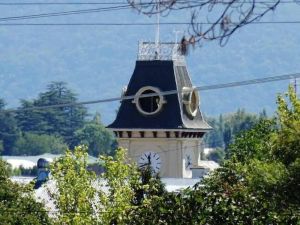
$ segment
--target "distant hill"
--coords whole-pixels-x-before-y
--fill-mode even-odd
[[[44,91],[49,81],[66,81],[73,90],[78,93],[80,100],[92,100],[119,96],[123,86],[127,85],[134,68],[139,40],[154,40],[154,27],[102,26],[4,26],[0,25],[0,98],[4,98],[10,108],[17,107],[20,99],[28,99],[35,98],[39,92]],[[191,52],[187,59],[188,67],[195,86],[223,83],[291,73],[300,72],[300,24],[249,25],[236,33],[225,47],[220,47],[217,42],[207,43]],[[286,91],[289,81],[259,85],[201,92],[201,103],[202,111],[209,116],[234,111],[238,108],[243,108],[251,112],[258,112],[264,108],[271,114],[275,108],[276,94]],[[156,18],[149,18],[138,15],[130,10],[107,12],[19,21],[19,23],[34,22],[38,23],[59,22],[65,23],[76,22],[154,22]],[[79,9],[73,6],[30,6],[22,7],[0,6],[1,17]],[[264,20],[271,20],[300,21],[300,6],[296,4],[287,4],[278,7],[274,14]],[[92,105],[90,110],[100,112],[105,123],[113,121],[119,102]],[[174,29],[184,29],[184,26],[162,26],[162,40],[174,41],[175,37],[173,33]],[[161,21],[188,21],[188,15],[172,15]],[[91,8],[94,6],[79,6],[83,8]]]

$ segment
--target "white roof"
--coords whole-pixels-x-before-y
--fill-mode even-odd
[[[194,185],[200,181],[200,179],[181,178],[161,178],[162,184],[163,182],[166,186],[166,190],[169,192],[172,192],[181,190],[189,187],[193,187]],[[28,183],[34,179],[34,177],[20,177],[16,176],[11,178],[14,181],[20,183]],[[39,192],[41,191],[37,191],[37,195]]]
[[[210,160],[212,161],[208,160],[201,160],[198,164],[199,168],[200,167],[206,168],[210,170],[214,170],[220,167],[220,165],[214,161]]]
[[[37,165],[37,161],[41,158],[43,158],[50,162],[54,161],[53,160],[62,156],[61,154],[56,154],[45,153],[45,154],[34,156],[3,156],[1,157],[2,159],[10,164],[11,164],[12,168],[18,168],[21,166],[23,166],[25,168],[31,168]],[[88,163],[94,163],[98,162],[98,159],[94,157],[90,156],[88,156]]]

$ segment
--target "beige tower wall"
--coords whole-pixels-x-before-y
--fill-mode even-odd
[[[198,165],[200,155],[201,145],[201,139],[175,138],[160,138],[158,133],[158,138],[147,138],[145,134],[145,138],[138,138],[134,135],[130,138],[125,137],[123,138],[118,138],[118,142],[119,146],[127,149],[129,157],[132,162],[137,162],[143,153],[150,151],[156,153],[160,156],[161,161],[160,176],[162,177],[185,178],[192,178],[192,173],[190,168],[186,168],[186,155],[189,154],[192,159],[192,165],[194,166]]]

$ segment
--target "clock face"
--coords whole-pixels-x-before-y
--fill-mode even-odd
[[[186,154],[185,159],[185,165],[186,169],[190,169],[192,165],[192,159],[190,155],[188,154]]]
[[[153,172],[158,173],[160,171],[161,165],[161,160],[159,154],[154,152],[145,152],[139,157],[138,162],[138,166],[141,168],[145,168],[149,166],[150,166],[153,171]]]

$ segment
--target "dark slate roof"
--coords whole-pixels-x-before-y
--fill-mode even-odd
[[[189,117],[187,113],[185,112],[180,94],[174,94],[165,96],[166,104],[164,104],[162,109],[158,114],[150,116],[145,116],[138,111],[132,100],[124,100],[121,104],[116,118],[114,122],[108,126],[108,128],[117,129],[188,129],[207,130],[212,128],[204,121],[200,109],[194,118]],[[180,90],[184,87],[193,87],[185,65],[177,65],[172,61],[163,61],[155,60],[153,61],[137,61],[134,72],[129,82],[125,96],[135,95],[141,87],[152,86],[157,88],[161,91]]]

